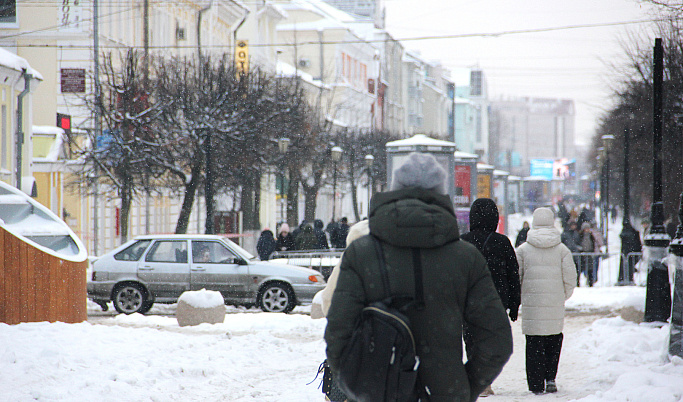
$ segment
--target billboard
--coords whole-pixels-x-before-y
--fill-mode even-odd
[[[471,167],[464,165],[456,165],[454,169],[455,171],[455,190],[454,203],[469,206],[471,198]]]
[[[553,170],[555,160],[551,159],[530,159],[530,176],[541,177],[548,180],[552,180],[554,171]]]

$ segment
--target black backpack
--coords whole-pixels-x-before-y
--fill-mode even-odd
[[[418,310],[424,308],[420,249],[413,248],[413,258],[415,278],[415,301],[397,308],[398,300],[392,300],[388,276],[381,245],[375,237],[371,235],[379,258],[380,268],[386,299],[382,301],[374,302],[365,307],[351,337],[340,358],[340,370],[337,378],[339,386],[350,399],[356,402],[407,401],[427,400],[428,389],[420,386],[418,376],[419,358],[416,353],[416,346],[408,317],[402,312],[413,303]]]

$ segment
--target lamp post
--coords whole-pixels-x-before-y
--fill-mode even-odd
[[[374,188],[374,183],[372,183],[373,176],[372,173],[372,167],[374,163],[374,156],[370,154],[367,154],[364,159],[365,159],[365,163],[367,168],[368,178],[368,194],[367,213],[368,219],[370,214],[370,203],[372,195]]]
[[[605,221],[605,237],[604,235],[605,250],[608,254],[609,250],[609,234],[608,230],[609,224],[609,187],[610,165],[609,150],[610,152],[611,145],[614,139],[614,136],[610,134],[606,134],[601,137],[603,143],[605,154],[605,160],[604,164],[605,170],[605,183],[604,206],[604,211]]]
[[[599,226],[604,239],[605,226],[604,213],[605,206],[604,208],[605,202],[604,204],[606,189],[606,177],[605,154],[604,147],[598,147],[597,150],[597,161],[600,168],[599,179],[599,184],[600,198],[599,203],[600,209]]]
[[[664,227],[664,210],[662,192],[662,132],[663,126],[662,122],[663,110],[663,47],[661,38],[656,38],[654,49],[653,78],[653,193],[650,219],[651,223],[650,233],[645,236],[643,258],[648,268],[644,322],[666,322],[671,314],[671,299],[668,267],[662,262],[667,256],[667,248],[671,240]]]
[[[338,146],[334,146],[331,150],[331,155],[333,162],[333,201],[332,220],[335,221],[336,219],[336,196],[337,174],[337,164],[341,158],[342,152],[343,152],[342,148]]]
[[[286,165],[285,160],[285,156],[287,152],[290,141],[290,139],[286,138],[278,138],[278,147],[279,151],[282,156],[282,169],[280,169],[280,215],[281,221],[286,222],[287,219],[284,206],[286,205],[285,196],[285,175],[284,168]]]

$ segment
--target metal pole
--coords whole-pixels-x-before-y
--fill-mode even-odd
[[[679,216],[679,223],[675,237],[671,243],[669,248],[672,255],[671,261],[674,263],[674,293],[671,318],[669,348],[668,353],[670,357],[675,355],[683,358],[683,192],[680,197],[678,218]]]
[[[653,84],[653,154],[654,158],[653,171],[653,202],[651,212],[651,225],[650,233],[644,238],[645,245],[644,258],[647,263],[648,271],[644,322],[666,322],[671,315],[671,299],[668,269],[662,262],[667,255],[666,249],[670,242],[670,238],[666,233],[663,223],[662,178],[662,157],[661,153],[662,141],[663,84],[663,49],[661,37],[655,40],[654,55]]]
[[[335,221],[336,213],[336,193],[337,173],[337,163],[338,162],[334,161],[333,184],[333,203],[332,220]]]
[[[95,144],[97,144],[97,140],[101,135],[101,115],[100,111],[101,101],[101,91],[99,75],[99,13],[98,0],[93,0],[93,60],[94,64],[93,68],[95,89],[95,114],[94,118],[95,128]],[[93,251],[94,255],[98,255],[99,230],[99,226],[98,222],[99,218],[98,213],[99,208],[98,169],[97,163],[95,163],[93,168],[94,170],[94,177],[93,190],[94,194],[93,201]]]

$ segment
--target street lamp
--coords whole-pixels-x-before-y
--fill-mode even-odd
[[[331,156],[334,164],[333,169],[333,203],[332,220],[335,221],[336,213],[336,195],[337,173],[337,164],[341,158],[341,156],[343,151],[341,147],[336,146],[331,149]]]
[[[370,214],[370,204],[372,193],[374,189],[374,183],[372,183],[373,177],[372,172],[372,168],[374,161],[374,156],[370,154],[367,154],[364,159],[365,159],[365,163],[367,168],[368,178],[368,202],[367,213],[368,219]]]
[[[614,140],[614,136],[610,134],[606,134],[601,137],[603,143],[605,155],[604,167],[605,169],[604,205],[604,211],[605,221],[605,232],[604,241],[606,249],[606,252],[609,252],[609,240],[608,242],[609,234],[608,230],[609,222],[609,187],[610,165],[609,150],[610,152],[611,145]]]
[[[282,156],[282,169],[280,169],[280,209],[281,221],[286,222],[286,217],[284,207],[286,203],[285,198],[285,175],[284,168],[286,165],[285,160],[285,156],[287,152],[290,141],[290,139],[286,138],[278,138],[278,147],[279,151]]]

